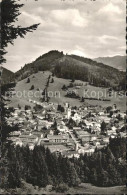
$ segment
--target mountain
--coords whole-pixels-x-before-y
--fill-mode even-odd
[[[60,52],[56,50],[54,50],[49,52],[45,54],[44,54],[36,59],[36,60],[31,63],[26,64],[25,66],[15,73],[15,77],[18,81],[19,80],[23,79],[27,77],[33,73],[38,73],[36,72],[41,71],[50,70],[52,67],[52,63],[56,61],[55,60],[59,59],[64,56],[63,52]]]
[[[27,64],[21,69],[17,72],[15,73],[15,77],[17,80],[21,80],[31,75],[31,74],[36,73],[39,71],[44,71],[49,70],[58,77],[60,78],[69,79],[77,79],[88,82],[92,85],[100,87],[115,87],[122,86],[122,89],[125,82],[125,73],[121,72],[117,69],[109,66],[102,63],[99,63],[90,59],[74,55],[64,55],[63,52],[60,52],[56,50],[47,53],[41,56],[31,63]]]
[[[122,56],[116,55],[118,56],[110,57],[103,57],[95,58],[94,60],[98,62],[103,63],[110,66],[119,69],[117,70],[125,71],[126,69],[126,56]]]
[[[14,77],[14,73],[11,71],[1,66],[0,68],[1,78],[1,83],[4,84],[10,82]]]

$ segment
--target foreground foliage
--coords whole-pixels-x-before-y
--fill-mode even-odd
[[[20,187],[21,181],[22,179],[27,182],[35,186],[44,187],[50,184],[54,186],[58,191],[67,189],[67,186],[71,187],[72,186],[78,186],[80,182],[87,183],[91,183],[97,186],[107,186],[124,185],[126,180],[125,170],[126,166],[125,161],[125,155],[126,147],[124,138],[118,138],[110,140],[109,146],[101,151],[96,151],[93,155],[89,156],[85,155],[81,155],[79,159],[72,158],[72,159],[65,158],[61,155],[57,156],[56,154],[52,154],[49,149],[42,146],[35,146],[34,150],[29,150],[29,146],[23,147],[16,146],[15,148],[12,144],[3,144],[2,150],[1,171],[2,177],[1,188],[13,188]]]

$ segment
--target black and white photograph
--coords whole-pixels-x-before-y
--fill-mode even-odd
[[[0,85],[1,91],[0,101],[1,105],[0,116],[0,123],[1,133],[0,140],[1,144],[0,163],[0,194],[5,194],[9,195],[13,194],[50,194],[54,195],[67,194],[87,194],[116,195],[127,194],[126,183],[126,71],[126,0],[0,0]]]

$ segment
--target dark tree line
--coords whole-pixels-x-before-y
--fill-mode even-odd
[[[126,147],[125,142],[125,138],[117,138],[115,139],[111,139],[108,147],[100,151],[96,151],[90,156],[85,155],[81,155],[79,159],[74,158],[70,159],[66,158],[61,155],[56,155],[55,153],[51,153],[49,149],[42,146],[35,146],[34,150],[30,150],[28,146],[24,147],[9,145],[2,148],[3,152],[2,154],[1,167],[2,178],[1,187],[8,188],[13,188],[20,187],[21,179],[25,180],[26,182],[30,183],[35,186],[44,187],[49,184],[53,185],[56,190],[59,185],[63,185],[65,184],[70,187],[73,186],[77,186],[81,182],[85,182],[91,183],[98,186],[106,186],[125,185],[126,180],[126,176],[125,171],[126,170],[125,155]]]
[[[57,77],[61,77],[67,79],[80,80],[88,82],[92,85],[99,87],[112,87],[115,89],[125,89],[125,73],[118,71],[118,70],[100,63],[98,63],[90,59],[82,58],[81,58],[78,56],[73,56],[72,54],[71,58],[69,57],[63,60],[55,62],[55,65],[54,72]],[[83,62],[88,65],[85,65],[87,66],[82,65],[82,61]],[[75,59],[77,60],[79,61],[75,61]]]
[[[56,65],[54,69],[54,72],[57,77],[61,77],[66,79],[70,79],[74,78],[75,79],[84,81],[88,82],[92,85],[100,87],[104,86],[105,87],[110,87],[110,82],[104,78],[99,76],[94,73],[89,72],[88,68],[86,67],[75,65],[73,63],[69,62],[65,62],[64,65],[65,66],[58,64]]]
[[[59,183],[65,183],[69,185],[67,186],[77,186],[80,181],[74,167],[73,163],[68,160],[70,159],[64,158],[60,155],[58,157],[50,152],[49,149],[46,149],[42,146],[35,146],[34,150],[33,151],[29,150],[28,146],[20,148],[19,146],[15,147],[12,145],[7,146],[9,147],[3,148],[3,152],[4,158],[2,158],[1,165],[1,172],[3,173],[1,187],[6,188],[11,188],[20,187],[21,179],[25,180],[27,182],[40,187],[44,187],[49,184],[53,185],[54,186],[58,186]]]

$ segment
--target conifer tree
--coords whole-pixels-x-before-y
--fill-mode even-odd
[[[6,51],[6,47],[7,47],[9,43],[14,44],[14,40],[18,37],[24,38],[25,36],[28,32],[32,32],[37,29],[37,28],[39,24],[35,24],[28,27],[23,27],[18,25],[14,25],[14,22],[15,24],[17,20],[18,22],[18,17],[21,13],[20,14],[20,10],[23,6],[23,4],[18,4],[16,0],[2,0],[0,4],[1,10],[1,47],[0,54],[1,58],[0,59],[0,63],[6,62],[6,58],[5,60],[4,56],[7,52]]]

